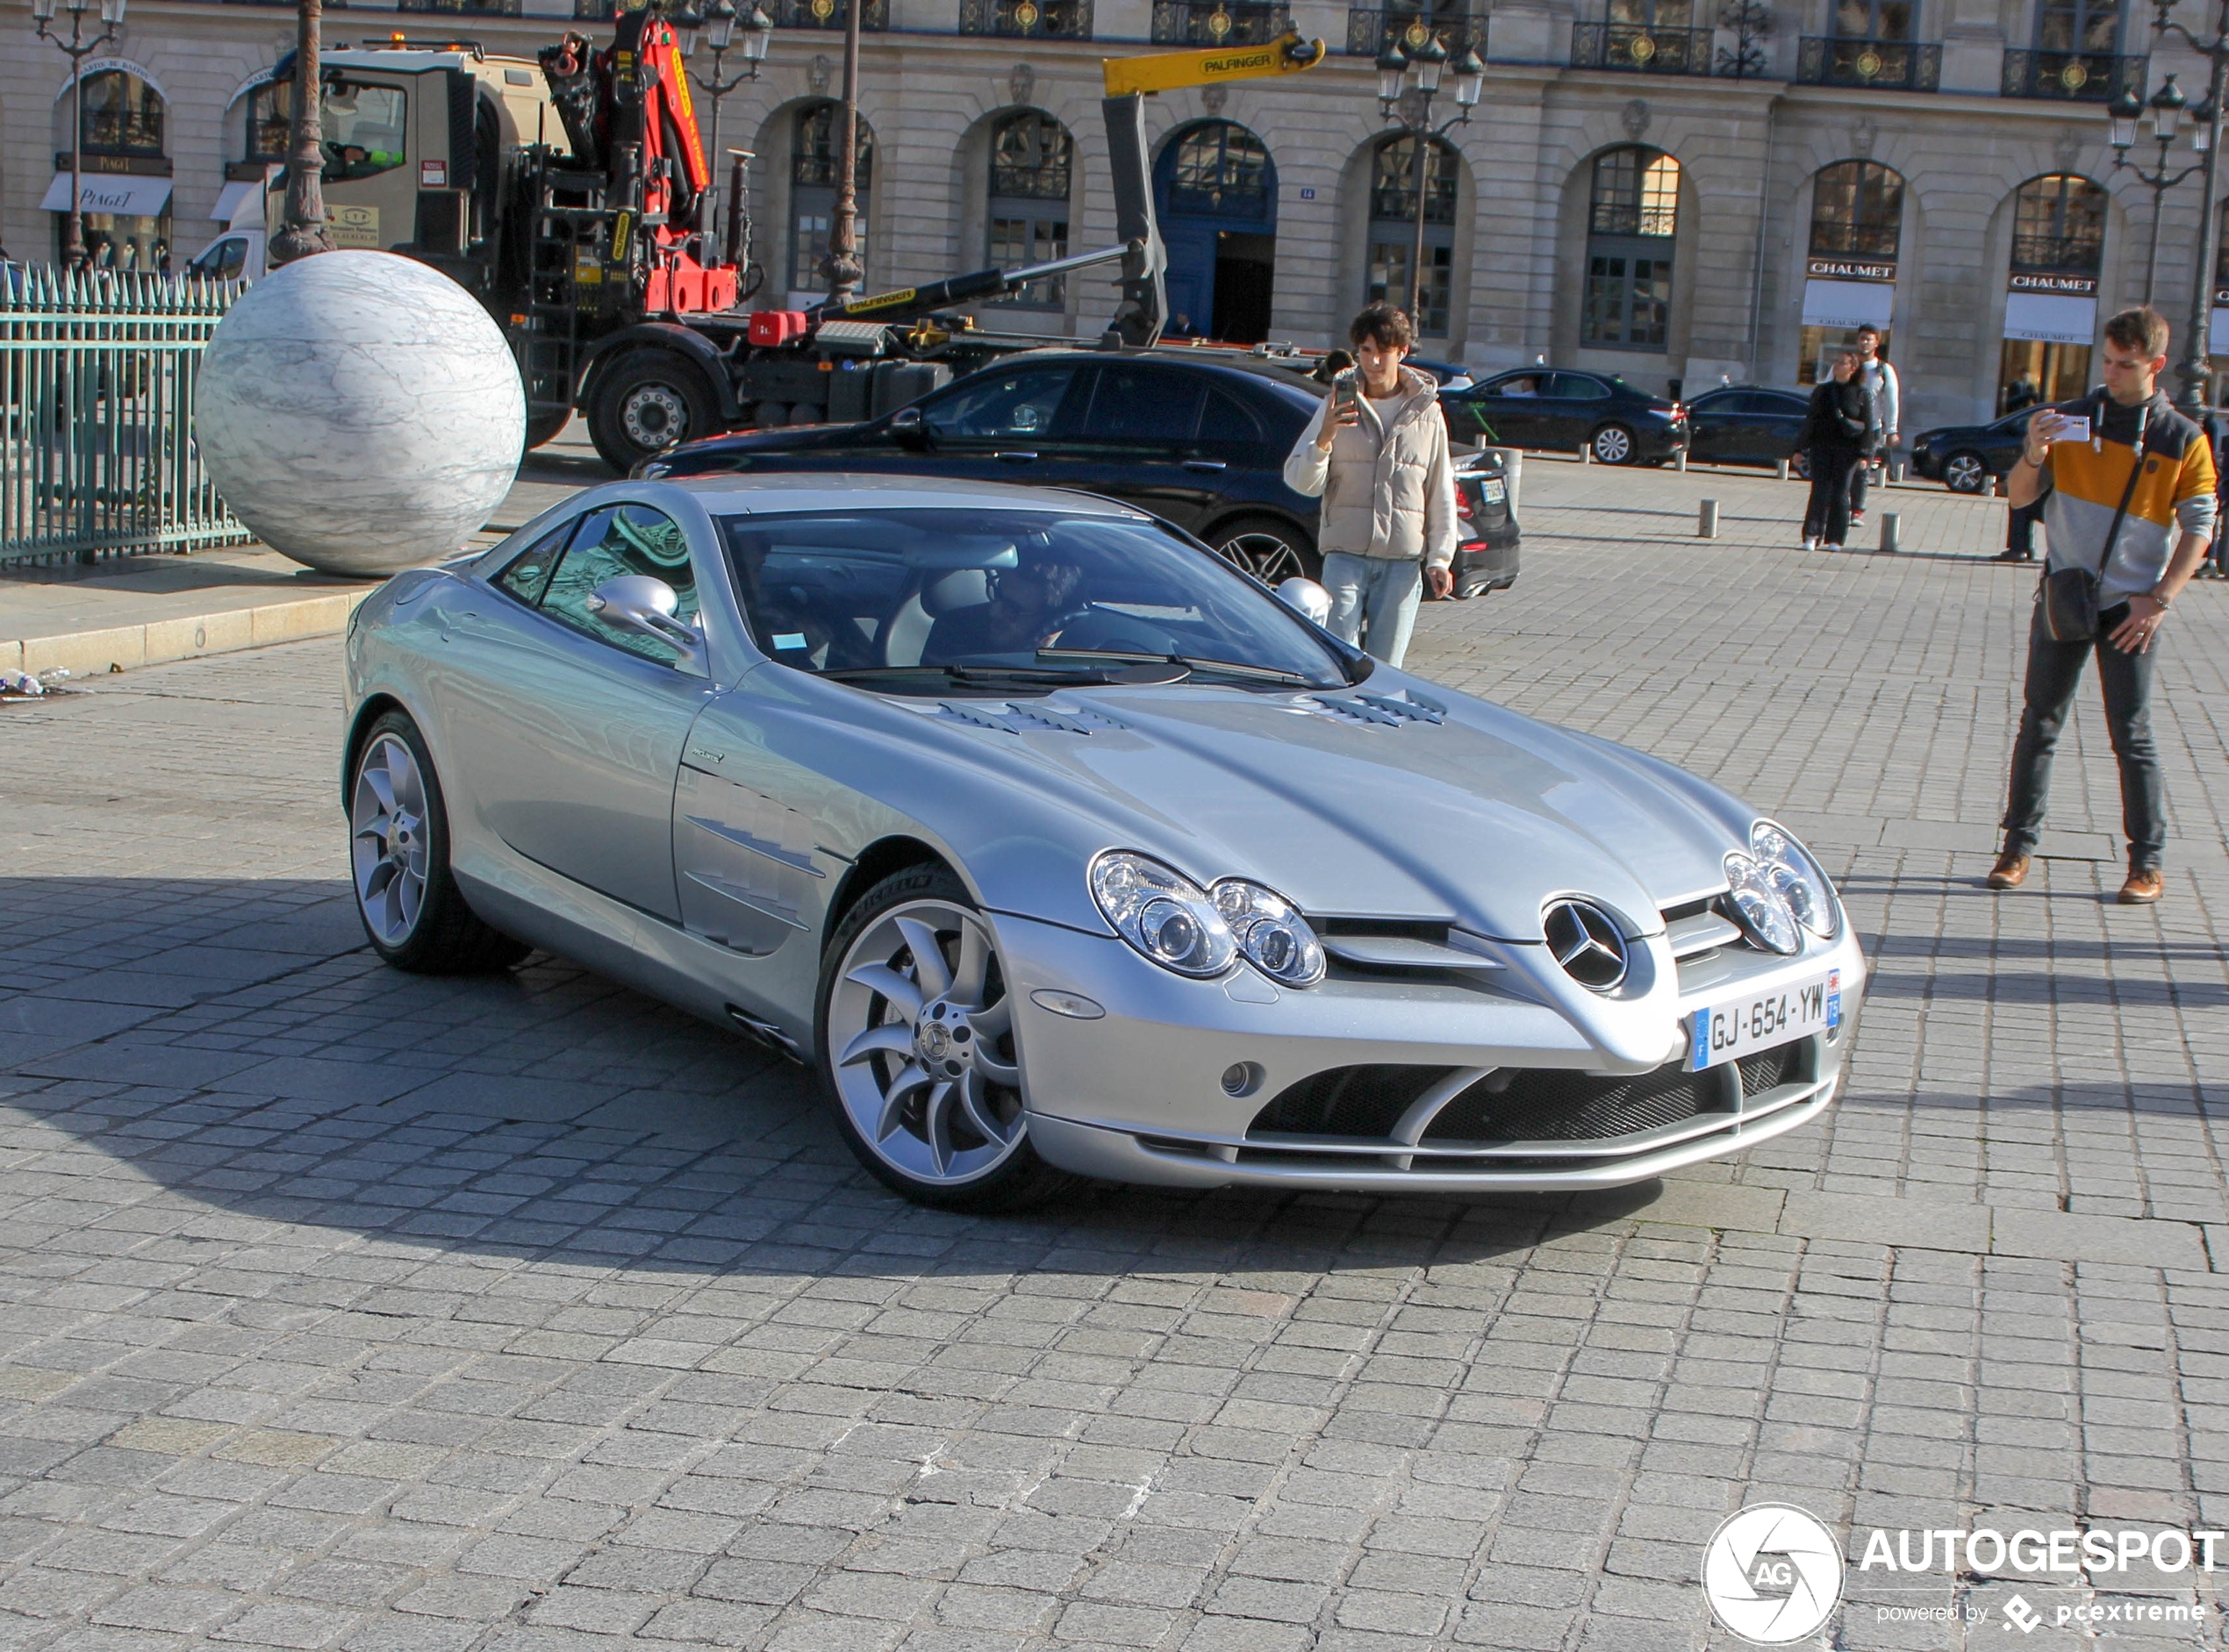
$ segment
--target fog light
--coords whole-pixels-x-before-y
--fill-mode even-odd
[[[1223,1090],[1233,1098],[1242,1098],[1252,1093],[1260,1087],[1264,1078],[1264,1069],[1258,1064],[1251,1062],[1236,1062],[1227,1068],[1222,1076],[1221,1083]]]

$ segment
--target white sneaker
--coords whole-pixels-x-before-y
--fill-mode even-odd
[[[1816,551],[1818,547],[1820,542],[1817,538],[1806,537],[1803,542],[1803,548],[1807,552]]]
[[[1853,527],[1863,526],[1865,519],[1865,512],[1861,511],[1852,511],[1850,521]]]
[[[1838,544],[1827,544],[1819,547],[1824,551],[1829,553],[1839,553],[1844,550],[1844,547]]]

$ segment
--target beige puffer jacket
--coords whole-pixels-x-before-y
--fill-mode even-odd
[[[1336,433],[1329,453],[1318,449],[1315,440],[1334,404],[1328,394],[1289,454],[1282,473],[1288,486],[1303,495],[1323,498],[1317,542],[1321,550],[1387,559],[1422,560],[1427,567],[1447,568],[1452,561],[1458,538],[1453,471],[1446,426],[1438,406],[1437,382],[1426,373],[1403,367],[1401,397],[1377,401],[1363,394],[1359,421]],[[1392,408],[1389,424],[1381,411]]]

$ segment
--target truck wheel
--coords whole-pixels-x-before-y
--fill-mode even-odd
[[[607,464],[623,475],[629,474],[636,464],[680,442],[713,433],[719,426],[715,400],[699,369],[682,357],[665,351],[643,351],[617,363],[602,376],[590,415],[591,440]]]
[[[571,413],[570,409],[561,413],[548,413],[527,418],[524,447],[529,451],[538,448],[555,439],[570,421]]]

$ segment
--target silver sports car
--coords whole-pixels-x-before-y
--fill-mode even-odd
[[[1147,514],[1083,496],[914,478],[815,476],[613,483],[578,495],[477,557],[397,576],[362,605],[348,640],[344,785],[355,890],[371,941],[391,963],[419,972],[500,969],[541,946],[778,1048],[816,1069],[836,1122],[869,1171],[921,1201],[985,1207],[1041,1197],[1078,1173],[1137,1183],[1448,1191],[1602,1188],[1749,1148],[1816,1118],[1837,1093],[1859,1017],[1866,965],[1834,888],[1794,835],[1703,782],[1634,751],[1538,723],[1359,656],[1304,617],[1317,587],[1274,594]]]

